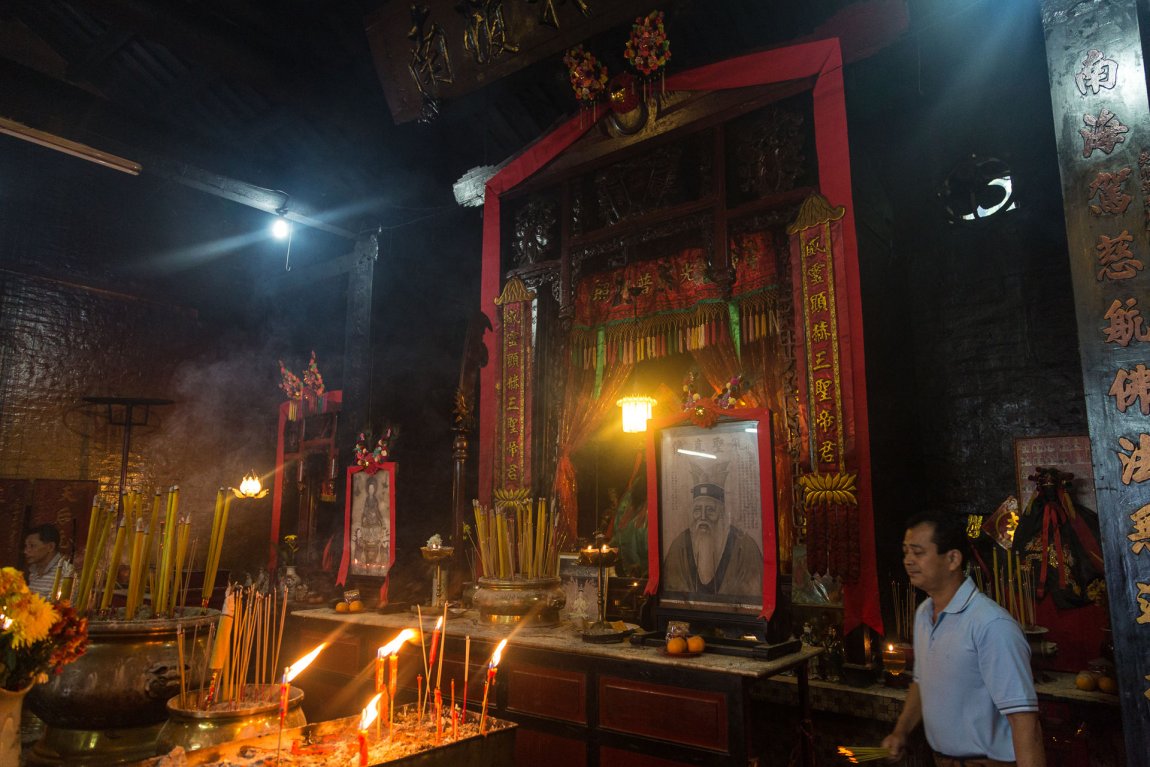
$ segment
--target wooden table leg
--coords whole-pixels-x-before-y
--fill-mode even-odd
[[[799,764],[803,767],[815,767],[815,759],[813,737],[813,724],[809,690],[808,667],[808,661],[804,661],[796,667],[797,683],[801,714],[798,734],[800,759]]]

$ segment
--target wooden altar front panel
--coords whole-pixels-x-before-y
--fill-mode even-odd
[[[525,647],[515,635],[504,652],[488,702],[488,715],[519,723],[516,739],[516,764],[522,767],[570,767],[746,765],[769,746],[758,738],[764,707],[750,697],[751,686],[770,675],[802,666],[816,653],[809,650],[772,661],[725,658],[720,668],[699,666],[697,658],[673,661],[656,656],[655,648],[584,645],[567,628],[534,633]],[[328,610],[305,610],[290,616],[287,657],[309,650],[321,641],[333,642],[299,682],[309,691],[304,703],[309,719],[354,715],[373,692],[371,669],[377,648],[414,621],[402,615],[366,615],[340,619]],[[478,626],[469,618],[450,624],[443,664],[442,689],[450,691],[450,679],[456,680],[456,701],[461,703],[465,642],[460,634],[471,633],[468,709],[472,717],[479,712],[488,662],[501,629]],[[401,701],[415,701],[418,675],[423,676],[423,659],[417,645],[401,649],[399,683]]]

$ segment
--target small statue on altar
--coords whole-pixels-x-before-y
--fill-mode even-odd
[[[823,642],[824,652],[820,659],[820,669],[822,678],[829,682],[842,682],[845,657],[845,651],[843,643],[839,637],[837,629],[832,626],[827,629]]]

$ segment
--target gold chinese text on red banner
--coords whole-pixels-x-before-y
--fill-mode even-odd
[[[799,253],[801,296],[802,305],[800,311],[805,342],[804,351],[809,419],[807,442],[810,453],[810,466],[817,473],[835,472],[845,469],[845,448],[838,334],[838,319],[836,306],[832,249],[832,219],[824,219],[795,232]]]
[[[495,488],[507,490],[530,488],[530,472],[532,350],[531,337],[533,292],[529,291],[519,279],[513,278],[506,285],[501,296],[495,301],[500,310],[501,346],[499,432],[495,462]]]
[[[841,246],[840,228],[845,209],[831,207],[823,197],[812,194],[802,205],[796,221],[787,229],[791,239],[792,263],[795,273],[795,312],[803,340],[802,353],[797,356],[797,367],[805,376],[804,409],[808,415],[803,435],[802,457],[810,472],[798,478],[804,491],[805,535],[808,569],[813,573],[842,577],[844,583],[856,583],[861,573],[860,520],[855,472],[848,471],[847,454],[850,437],[844,415],[846,408],[843,389],[838,304],[836,299],[835,250]]]

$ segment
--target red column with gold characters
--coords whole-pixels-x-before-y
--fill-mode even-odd
[[[495,487],[503,491],[529,490],[531,485],[531,407],[533,385],[532,310],[535,293],[527,289],[521,280],[513,278],[508,281],[496,302],[500,315],[500,339],[499,404],[495,458]]]
[[[794,223],[787,230],[790,235],[795,322],[801,341],[795,356],[800,379],[801,442],[800,459],[807,473],[798,479],[804,490],[807,562],[810,572],[840,577],[844,584],[844,603],[857,598],[876,583],[873,546],[868,543],[874,531],[870,497],[859,490],[850,341],[847,312],[843,309],[845,277],[841,269],[843,207],[834,207],[817,192],[805,200]],[[861,616],[864,611],[856,609],[850,612]]]

